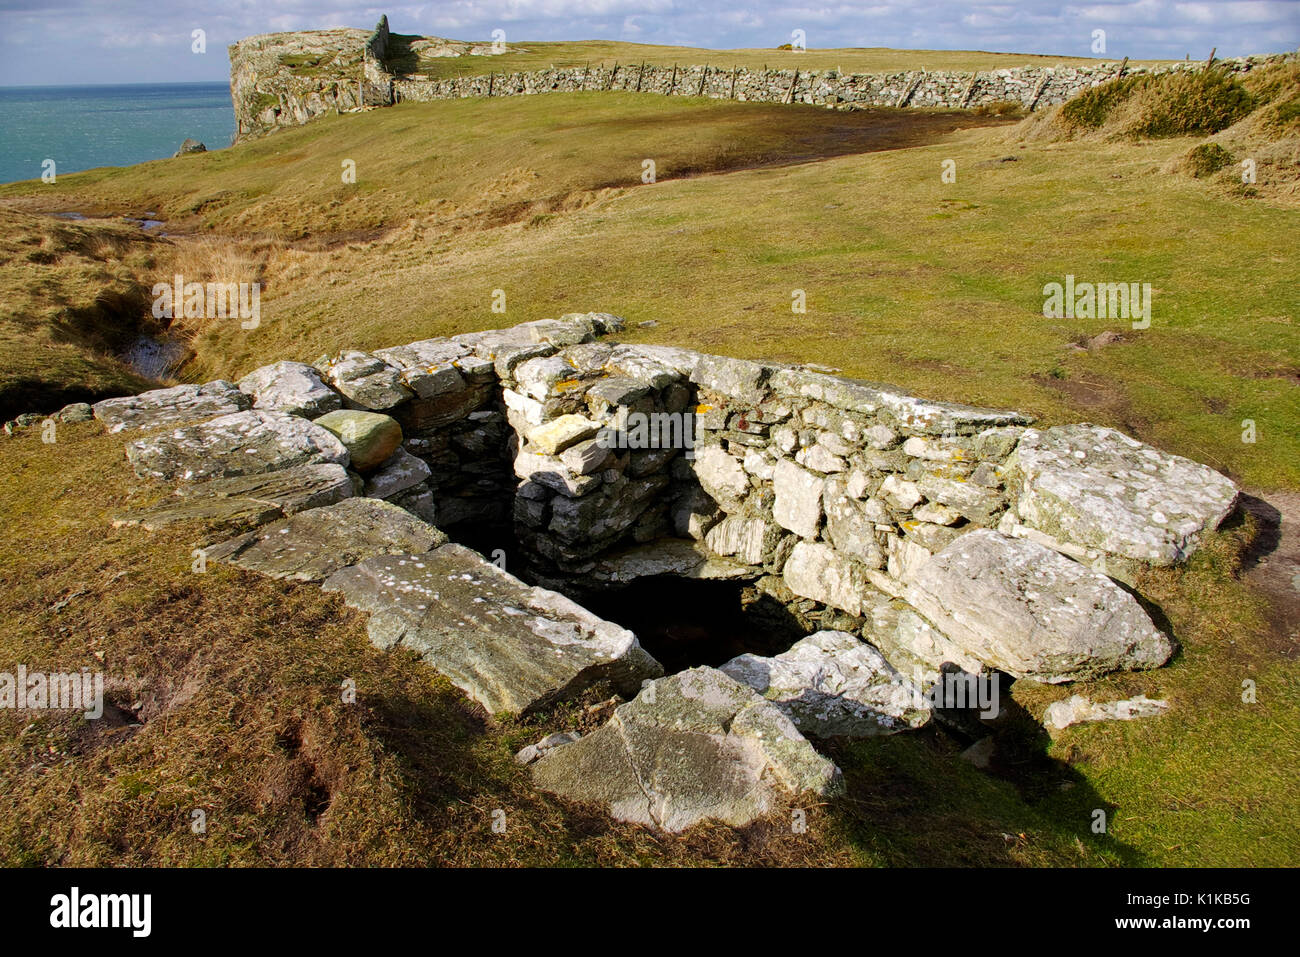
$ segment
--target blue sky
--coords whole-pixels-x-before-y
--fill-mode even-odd
[[[1090,56],[1093,29],[1106,30],[1106,58],[1203,58],[1213,46],[1224,56],[1293,50],[1300,46],[1300,0],[1220,0],[1214,3],[1167,0],[1086,0],[1079,2],[933,2],[760,0],[732,4],[697,0],[445,0],[435,3],[367,5],[325,0],[0,0],[0,85],[227,80],[227,43],[257,33],[342,26],[370,27],[386,12],[395,31],[473,40],[489,39],[494,29],[504,29],[508,41],[598,38],[719,48],[772,47],[789,41],[792,29],[804,29],[809,47],[880,46],[919,49],[961,49]],[[207,53],[191,53],[191,34],[196,28],[206,31]]]

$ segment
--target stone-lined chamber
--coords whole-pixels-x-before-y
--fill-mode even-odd
[[[545,709],[602,682],[630,700],[599,733],[542,742],[524,755],[540,785],[574,798],[602,802],[618,817],[676,830],[708,817],[738,824],[768,810],[776,792],[830,794],[840,777],[806,737],[889,733],[925,724],[931,712],[924,693],[943,666],[1055,683],[1164,664],[1174,647],[1125,587],[1143,565],[1182,562],[1234,508],[1238,489],[1220,473],[1094,425],[1037,429],[1019,413],[930,401],[894,388],[783,366],[609,340],[622,321],[592,312],[382,349],[262,367],[236,382],[181,386],[98,403],[94,414],[112,430],[137,434],[126,450],[136,474],[178,484],[168,501],[117,519],[154,529],[197,518],[207,522],[209,558],[270,575],[320,583],[369,613],[369,635],[378,648],[409,647],[490,711],[520,714]],[[810,635],[774,658],[745,654],[719,669],[703,667],[668,676],[630,630],[596,617],[575,600],[650,575],[744,580]],[[511,569],[447,538],[487,527],[510,547]]]

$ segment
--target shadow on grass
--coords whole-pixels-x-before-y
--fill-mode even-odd
[[[831,816],[846,838],[890,866],[1020,866],[1077,864],[1139,866],[1147,862],[1138,851],[1093,829],[1099,809],[1109,819],[1115,810],[1077,770],[1048,754],[1049,736],[1027,711],[1005,695],[1000,716],[991,723],[993,746],[986,770],[961,757],[971,740],[969,734],[936,720],[920,732],[854,741],[842,739],[819,742],[819,748],[835,760],[845,774],[846,794],[832,805]]]

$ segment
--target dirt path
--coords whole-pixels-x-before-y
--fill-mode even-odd
[[[1251,490],[1243,494],[1243,507],[1260,521],[1260,536],[1246,563],[1245,579],[1269,599],[1270,617],[1275,635],[1282,640],[1284,652],[1291,658],[1300,653],[1300,492]]]

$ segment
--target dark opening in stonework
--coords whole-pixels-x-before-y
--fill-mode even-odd
[[[592,612],[635,632],[642,646],[660,662],[668,674],[701,665],[718,666],[744,653],[772,656],[787,650],[807,632],[775,603],[758,596],[753,586],[741,581],[687,579],[670,576],[653,576],[637,580],[619,590],[586,596],[582,603]]]

